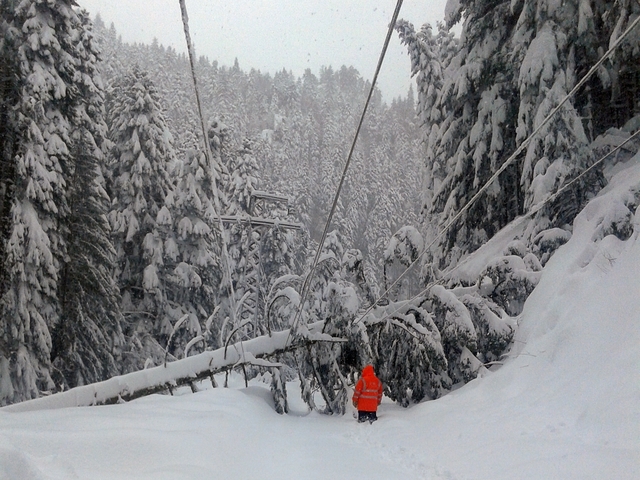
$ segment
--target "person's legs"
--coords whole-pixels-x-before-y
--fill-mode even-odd
[[[377,420],[377,416],[376,412],[358,411],[358,422],[360,423],[368,421],[372,423]]]

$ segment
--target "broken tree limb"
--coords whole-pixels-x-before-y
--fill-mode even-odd
[[[206,352],[159,366],[119,376],[100,382],[71,389],[67,391],[5,407],[0,410],[6,412],[17,412],[37,410],[113,404],[136,399],[141,397],[174,389],[181,386],[189,386],[200,380],[212,378],[214,374],[230,370],[243,365],[254,365],[264,367],[278,367],[282,364],[269,362],[268,357],[288,352],[312,343],[323,342],[344,342],[345,340],[320,333],[324,322],[317,322],[307,326],[308,332],[302,340],[297,340],[295,344],[288,342],[289,330],[274,333],[270,336],[263,336],[243,342],[245,354],[242,361],[240,344],[236,344],[234,348],[230,348],[225,356],[224,348]]]

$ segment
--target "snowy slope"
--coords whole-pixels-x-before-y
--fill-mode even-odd
[[[600,239],[603,227],[624,216],[623,202],[633,200],[630,189],[640,190],[640,160],[637,156],[577,218],[572,239],[557,251],[547,265],[538,286],[525,305],[515,347],[500,369],[438,400],[403,409],[385,399],[376,425],[357,425],[351,416],[325,417],[305,411],[291,384],[292,415],[279,416],[273,411],[267,385],[256,382],[252,387],[210,390],[175,397],[153,396],[122,405],[12,413],[0,410],[0,479],[200,479],[223,478],[250,479],[319,479],[332,478],[367,479],[640,479],[640,211],[629,219],[635,230],[625,242],[611,235]]]

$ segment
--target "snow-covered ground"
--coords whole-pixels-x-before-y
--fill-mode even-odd
[[[381,406],[379,421],[372,425],[356,423],[352,416],[330,417],[308,412],[297,397],[294,384],[289,386],[292,414],[279,417],[272,408],[268,386],[256,381],[246,390],[238,378],[234,379],[235,388],[221,388],[171,397],[156,395],[121,405],[11,413],[0,410],[0,479],[334,479],[638,479],[640,470],[640,211],[630,218],[635,233],[625,241],[598,233],[611,221],[624,217],[623,203],[631,198],[630,189],[640,190],[640,162],[637,157],[577,218],[572,239],[552,257],[519,319],[520,326],[514,348],[501,368],[438,400],[402,409],[386,399]]]

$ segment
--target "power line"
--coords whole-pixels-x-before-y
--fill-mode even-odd
[[[303,307],[309,292],[311,281],[317,267],[324,243],[326,239],[331,222],[334,215],[341,192],[356,145],[359,134],[371,99],[374,91],[379,73],[395,26],[402,6],[403,0],[397,0],[397,3],[388,30],[371,85],[353,140],[329,214],[310,270],[304,282],[299,305],[290,330],[289,337],[296,327],[300,319]]]
[[[183,25],[188,51],[189,58],[198,111],[204,144],[204,152],[209,168],[213,168],[213,160],[201,102],[195,68],[195,50],[192,43],[189,28],[189,21],[185,0],[179,0]],[[217,217],[220,233],[223,256],[227,272],[231,309],[231,317],[235,326],[237,323],[235,292],[233,283],[230,258],[226,241],[222,217],[217,212],[221,207],[217,194],[213,201],[213,205],[214,215]],[[242,357],[244,361],[244,348],[241,340],[242,353]]]
[[[527,218],[532,216],[541,210],[545,205],[554,201],[561,194],[569,188],[581,178],[597,167],[612,155],[616,153],[620,150],[627,144],[636,138],[640,136],[640,128],[636,132],[626,139],[612,150],[603,156],[586,169],[579,175],[566,184],[553,194],[540,203],[533,206],[528,213],[515,220],[522,221]],[[408,302],[413,302],[424,295],[434,286],[444,283],[450,275],[463,265],[460,263],[452,269],[444,272],[439,280],[431,282],[420,292],[409,299]],[[354,325],[361,321],[372,311],[376,304],[374,302],[373,306],[363,313],[359,318],[354,321]],[[390,318],[402,311],[407,306],[402,306],[384,316],[383,319]],[[383,296],[389,291],[387,290]],[[405,272],[410,268],[409,266]]]
[[[594,64],[591,68],[565,97],[561,101],[545,118],[540,124],[522,143],[505,162],[467,203],[436,235],[433,239],[423,250],[420,254],[380,296],[365,312],[355,323],[359,322],[363,318],[376,306],[380,299],[384,298],[430,249],[478,199],[491,185],[498,177],[517,157],[529,144],[533,139],[551,120],[560,110],[569,99],[577,92],[620,45],[634,28],[640,23],[640,15],[634,21],[625,31],[610,47],[596,64]]]

